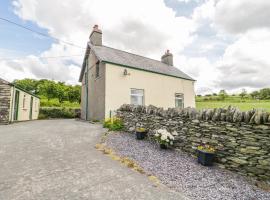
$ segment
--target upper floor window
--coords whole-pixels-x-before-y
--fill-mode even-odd
[[[97,79],[100,75],[100,62],[97,62],[96,65],[96,77]]]
[[[180,93],[176,93],[175,96],[175,107],[178,108],[184,108],[184,95]]]
[[[144,105],[144,90],[142,89],[131,89],[131,104],[138,105]]]

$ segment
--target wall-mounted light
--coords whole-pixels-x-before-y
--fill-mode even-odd
[[[123,75],[126,76],[131,74],[129,73],[128,73],[127,69],[124,69]]]

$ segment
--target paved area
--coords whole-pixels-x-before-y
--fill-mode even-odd
[[[125,167],[96,150],[94,146],[99,140],[101,135],[105,130],[99,125],[95,125],[85,122],[70,120],[46,120],[40,121],[24,122],[0,127],[0,199],[6,200],[13,199],[37,199],[41,200],[46,199],[55,200],[66,199],[70,199],[74,200],[79,199],[103,200],[110,199],[156,199],[185,199],[181,194],[171,191],[164,186],[154,187],[152,183],[147,177]]]

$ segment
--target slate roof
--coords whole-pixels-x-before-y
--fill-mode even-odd
[[[177,68],[173,66],[168,65],[157,60],[152,59],[131,53],[120,50],[105,46],[96,46],[89,44],[88,44],[95,54],[100,61],[107,62],[137,69],[152,72],[166,75],[184,79],[195,81],[195,80]],[[82,73],[81,75],[80,80],[82,79]],[[84,71],[84,65],[83,68],[82,72]]]
[[[154,72],[167,75],[185,79],[191,80],[195,80],[177,68],[176,67],[165,64],[160,61],[155,60],[138,55],[130,53],[109,47],[105,46],[95,46],[91,45],[91,49],[92,49],[99,60],[127,66],[147,71]]]
[[[24,91],[24,92],[36,97],[40,99],[40,97],[36,95],[31,92],[24,89],[18,86],[13,83],[11,83],[1,78],[0,79],[0,83],[2,83],[8,85],[13,86],[18,89]]]
[[[4,84],[8,85],[11,84],[7,81],[1,78],[0,77],[0,82]]]

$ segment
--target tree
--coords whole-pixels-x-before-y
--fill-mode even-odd
[[[247,96],[247,92],[246,89],[243,88],[241,93],[240,94],[241,99],[242,99]]]
[[[221,91],[220,89],[219,96],[221,100],[225,100],[228,96],[227,92],[223,89]]]
[[[39,84],[38,87],[39,94],[46,97],[48,100],[49,101],[54,98],[58,98],[58,96],[57,92],[58,92],[56,84],[54,81],[46,80],[42,80],[42,84]]]
[[[259,95],[260,99],[270,99],[270,88],[263,88],[265,89],[261,89],[259,92]]]
[[[60,103],[63,103],[63,101],[68,100],[68,90],[69,86],[66,86],[64,82],[59,82],[56,86],[56,95]]]
[[[250,93],[250,96],[254,99],[259,99],[260,95],[261,94],[257,91],[254,91]]]
[[[58,82],[50,80],[44,79],[39,80],[31,79],[24,79],[22,80],[15,80],[13,83],[20,87],[37,95],[41,97],[42,98],[46,98],[49,102],[52,98],[53,99],[57,98],[60,103],[62,103],[65,101],[73,102],[77,102],[80,103],[81,99],[81,86],[77,85],[74,86],[65,84],[65,82]]]
[[[70,86],[68,89],[68,98],[70,102],[79,102],[80,104],[81,98],[81,86],[77,85],[75,86]]]
[[[24,79],[20,80],[14,80],[13,83],[14,84],[19,87],[30,92],[34,94],[37,94],[38,90],[37,92],[38,81],[33,79]]]

